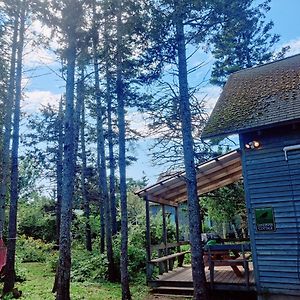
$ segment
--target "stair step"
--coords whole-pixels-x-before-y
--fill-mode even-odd
[[[189,296],[193,295],[193,288],[185,287],[175,287],[161,286],[159,287],[153,288],[152,291],[153,294],[168,295],[174,295]]]
[[[155,297],[158,297],[159,300],[159,297],[163,296],[172,297],[172,299],[177,298],[179,299],[177,300],[184,299],[191,299],[194,297],[191,295],[186,295],[170,294],[163,294],[157,293],[153,293],[151,294]]]

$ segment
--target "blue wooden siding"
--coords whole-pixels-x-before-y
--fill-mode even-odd
[[[293,145],[300,144],[300,130],[289,127],[277,128],[260,133],[249,133],[241,136],[241,149],[244,143],[257,139],[261,142],[261,149],[245,150],[244,148],[242,152],[243,158],[243,169],[245,188],[247,195],[247,203],[249,214],[249,224],[251,227],[252,246],[254,254],[256,273],[256,277],[258,289],[262,292],[272,292],[284,294],[296,295],[300,295],[300,150],[296,150],[288,152],[288,161],[286,161],[284,156],[283,147]],[[272,232],[257,232],[256,227],[254,213],[255,208],[266,208],[272,207],[274,212],[276,231]]]

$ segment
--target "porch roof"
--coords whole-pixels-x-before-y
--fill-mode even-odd
[[[203,194],[237,181],[242,178],[242,172],[241,155],[239,150],[234,150],[225,154],[208,161],[202,164],[197,167],[197,189],[199,197],[202,193]],[[173,206],[177,206],[179,203],[187,201],[187,193],[185,172],[179,172],[154,184],[140,190],[135,193],[141,197],[147,197],[149,201]]]

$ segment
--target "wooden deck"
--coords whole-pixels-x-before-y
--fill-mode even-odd
[[[193,285],[192,276],[192,271],[191,266],[184,266],[175,269],[157,277],[157,279],[150,281],[149,284],[156,292],[168,290],[172,290],[175,295],[176,291],[180,291],[180,294],[185,294],[185,292],[188,294],[192,292]],[[253,266],[251,262],[249,265],[250,273],[249,280],[250,285],[248,288],[244,277],[237,277],[233,271],[230,266],[221,266],[215,267],[215,275],[213,287],[212,286],[213,290],[240,291],[255,291],[255,285],[253,271]],[[211,287],[210,282],[210,277],[208,267],[205,268],[206,275],[206,279],[209,287]]]

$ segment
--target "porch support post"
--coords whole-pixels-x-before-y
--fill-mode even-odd
[[[151,242],[150,223],[150,216],[149,201],[147,196],[144,197],[146,208],[146,257],[147,255],[146,269],[147,281],[151,280],[152,274],[152,266],[150,262],[151,258]]]
[[[168,255],[166,247],[167,247],[167,234],[166,219],[165,205],[162,205],[162,209],[163,225],[163,242],[165,246],[165,255]]]
[[[167,243],[167,234],[166,219],[166,215],[165,206],[163,203],[162,208],[163,225],[163,241],[165,249],[164,250],[164,254],[166,257],[169,253],[168,254]],[[168,261],[164,261],[163,264],[164,272],[167,272],[168,270]]]
[[[175,211],[175,218],[176,234],[176,242],[179,243],[180,239],[179,234],[179,222],[178,207],[174,207]],[[178,244],[177,249],[177,252],[180,252],[180,247]]]

